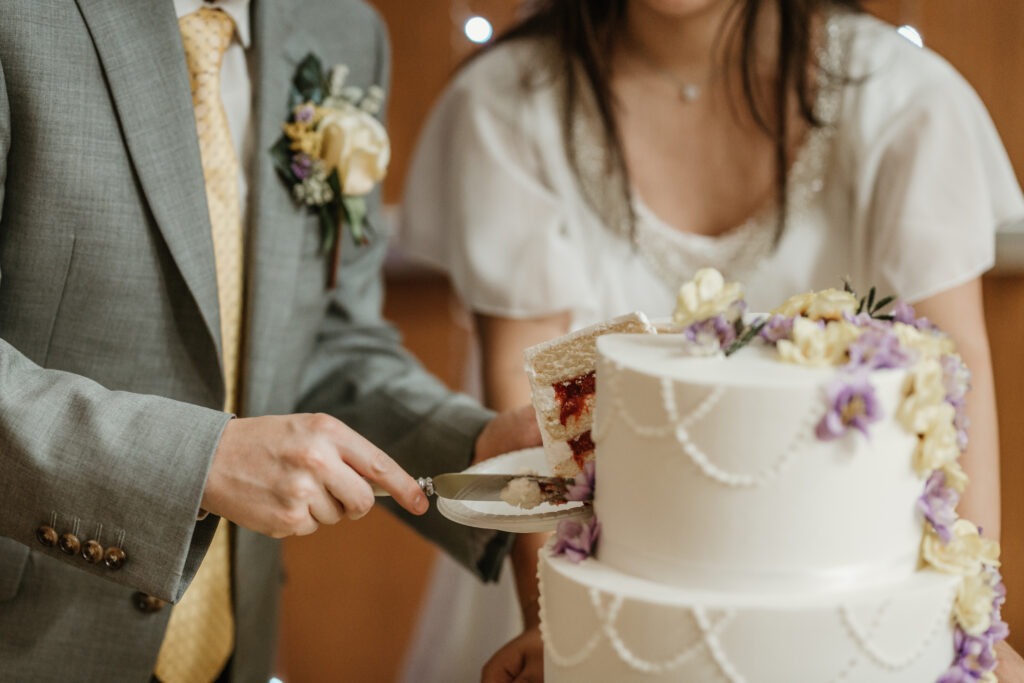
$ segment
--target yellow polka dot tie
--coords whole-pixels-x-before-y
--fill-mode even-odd
[[[243,239],[238,179],[239,167],[221,97],[220,65],[225,51],[232,41],[234,28],[231,18],[222,11],[205,7],[179,20],[189,74],[212,234],[217,279],[226,390],[225,411],[236,412],[237,401],[243,294]],[[229,524],[221,520],[208,552],[184,596],[173,609],[154,673],[162,683],[202,683],[215,680],[224,667],[234,648],[234,626],[231,597]]]

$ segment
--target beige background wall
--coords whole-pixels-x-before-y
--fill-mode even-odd
[[[377,509],[362,521],[324,529],[312,536],[285,541],[285,557],[289,581],[284,592],[280,644],[280,676],[288,683],[331,681],[383,682],[394,680],[411,634],[435,551],[384,512]],[[928,45],[948,58],[976,88],[992,114],[1020,178],[1024,179],[1024,36],[1024,3],[1019,0],[890,0],[868,3],[868,8],[896,24],[910,23],[918,28]],[[461,34],[461,25],[470,10],[503,25],[513,18],[515,4],[507,1],[373,0],[389,24],[394,54],[394,78],[389,116],[395,158],[384,190],[388,202],[398,202],[404,173],[420,127],[432,102],[457,64],[471,49]],[[1005,575],[1009,590],[1008,621],[1021,632],[1010,637],[1018,648],[1024,648],[1024,520],[1017,492],[1024,483],[1024,397],[1017,386],[1024,377],[1024,359],[1018,351],[1018,340],[1024,339],[1024,276],[1010,274],[986,278],[986,306],[997,378],[1003,470],[1003,538]],[[447,286],[443,279],[426,275],[415,279],[389,277],[387,314],[404,333],[410,350],[451,386],[459,386],[463,354],[469,340],[449,323]]]

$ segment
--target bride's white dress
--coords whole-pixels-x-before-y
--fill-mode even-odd
[[[609,225],[586,197],[603,196],[599,148],[578,180],[565,157],[557,89],[544,84],[525,92],[521,87],[523,73],[535,73],[536,46],[528,42],[504,44],[476,59],[455,78],[430,116],[410,171],[402,213],[402,246],[408,253],[446,270],[467,309],[497,316],[525,319],[569,310],[575,328],[636,309],[658,317],[671,314],[677,288],[700,267],[711,265],[744,284],[751,310],[764,310],[795,293],[841,285],[844,278],[863,291],[872,286],[915,302],[976,278],[994,264],[994,230],[1024,217],[1024,199],[992,121],[972,88],[940,57],[901,38],[892,27],[865,15],[835,14],[828,23],[828,42],[819,57],[825,71],[849,75],[848,81],[825,80],[818,91],[817,113],[828,125],[808,133],[789,174],[787,228],[775,239],[775,211],[768,211],[716,238],[694,235],[665,224],[637,199],[635,236]],[[444,558],[436,568],[403,680],[416,683],[478,680],[480,667],[496,649],[520,631],[511,578],[485,588]],[[577,139],[594,144],[582,119]]]

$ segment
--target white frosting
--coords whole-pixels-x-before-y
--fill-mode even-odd
[[[923,523],[914,506],[924,487],[911,465],[915,439],[893,418],[901,397],[903,371],[878,371],[871,375],[884,417],[870,427],[868,438],[856,431],[832,441],[817,440],[813,429],[827,409],[825,387],[837,377],[837,368],[807,368],[779,362],[770,349],[748,347],[731,357],[696,358],[685,355],[678,337],[610,335],[598,339],[597,395],[594,434],[598,477],[594,506],[603,528],[597,558],[622,572],[671,585],[748,592],[799,588],[804,591],[822,591],[908,577],[917,568]]]
[[[924,570],[899,581],[866,589],[831,593],[779,592],[736,594],[669,587],[624,574],[592,559],[576,565],[543,551],[540,564],[542,629],[545,643],[545,679],[550,683],[606,681],[671,681],[789,683],[800,681],[827,683],[932,683],[948,668],[953,658],[953,629],[950,614],[957,577]]]
[[[525,477],[510,480],[501,492],[501,500],[510,505],[526,509],[532,509],[545,502],[538,481]]]

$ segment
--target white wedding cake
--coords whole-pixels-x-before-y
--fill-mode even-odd
[[[597,338],[596,393],[592,437],[595,447],[594,520],[588,523],[565,522],[540,558],[541,613],[548,683],[610,681],[921,683],[995,680],[993,644],[1007,634],[998,612],[1004,595],[997,571],[998,547],[952,509],[967,481],[956,460],[965,444],[963,401],[967,376],[948,339],[902,304],[894,316],[882,313],[887,303],[832,290],[793,298],[771,316],[743,316],[740,287],[723,283],[717,272],[703,271],[681,291],[676,334],[612,334]]]

